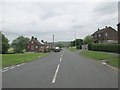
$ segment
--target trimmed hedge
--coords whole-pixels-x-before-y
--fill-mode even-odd
[[[112,52],[116,53],[120,53],[120,44],[89,44],[88,47],[89,50],[98,51]]]

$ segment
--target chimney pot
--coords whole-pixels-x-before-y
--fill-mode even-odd
[[[34,37],[33,35],[31,39],[32,39],[33,41]]]
[[[34,39],[37,40],[37,38]]]

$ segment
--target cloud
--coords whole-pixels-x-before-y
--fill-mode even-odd
[[[94,8],[94,12],[95,12],[99,15],[106,15],[113,14],[117,12],[118,12],[118,3],[116,2],[102,2],[98,4],[97,3],[95,10]]]
[[[73,40],[74,38],[74,30],[76,30],[77,34],[77,38],[83,38],[87,35],[93,33],[97,28],[107,26],[105,25],[110,23],[108,22],[111,22],[110,26],[111,25],[115,27],[117,19],[117,11],[114,9],[118,6],[113,6],[117,4],[118,3],[105,3],[91,2],[93,3],[87,2],[73,2],[75,3],[69,2],[24,2],[6,2],[1,4],[2,10],[3,18],[1,18],[0,21],[2,23],[3,27],[3,31],[8,38],[9,38],[10,42],[16,37],[20,35],[25,35],[25,36],[30,38],[33,35],[39,39],[39,40],[43,39],[46,41],[52,41],[52,35],[54,34],[56,38],[55,37],[55,41],[69,40]],[[4,22],[2,22],[2,20],[3,19]]]

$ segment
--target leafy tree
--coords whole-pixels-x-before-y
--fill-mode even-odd
[[[2,38],[2,48],[0,47],[0,51],[2,49],[2,53],[7,53],[9,47],[9,43],[8,43],[9,42],[6,36],[6,38],[4,34],[0,33],[0,38]],[[1,44],[1,40],[0,40],[0,44]],[[0,45],[1,46],[1,45]],[[1,52],[0,53],[1,53]]]
[[[58,42],[57,44],[56,42],[56,46],[61,48],[65,46],[66,45],[62,42]]]
[[[76,46],[78,48],[76,49],[81,49],[81,45],[83,44],[83,40],[81,39],[77,39],[75,40],[70,42],[71,46]]]
[[[93,39],[92,36],[89,35],[85,37],[83,41],[84,44],[89,44],[93,43]]]
[[[26,49],[26,46],[29,41],[29,38],[26,38],[22,36],[20,36],[14,40],[13,39],[12,46],[13,47],[15,52],[19,53],[23,52],[24,49]]]
[[[71,46],[75,46],[75,40],[70,42]]]
[[[83,40],[81,39],[76,39],[76,47],[77,49],[81,49],[82,48]]]

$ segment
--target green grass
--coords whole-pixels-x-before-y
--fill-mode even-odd
[[[81,53],[80,54],[87,57],[97,60],[104,60],[108,59],[117,58],[117,56],[114,56],[114,55],[103,52],[91,51],[81,51]]]
[[[47,55],[49,53],[24,53],[22,54],[2,54],[2,67],[4,67],[18,64],[31,61],[33,60],[37,60],[36,59]]]
[[[107,63],[115,67],[118,67],[119,66],[120,69],[120,61],[119,62],[118,61],[120,58],[116,58],[114,59],[108,60]],[[119,65],[117,64],[119,63],[119,64]]]
[[[79,50],[75,48],[77,47],[70,47],[67,49],[73,52]]]
[[[109,54],[105,52],[97,52],[97,51],[82,51],[80,52],[81,55],[85,56],[85,57],[91,58],[96,60],[107,60],[106,62],[111,65],[115,67],[118,67],[118,56],[116,56],[112,54]],[[119,59],[120,59],[120,58]],[[108,60],[107,60],[108,59]]]

